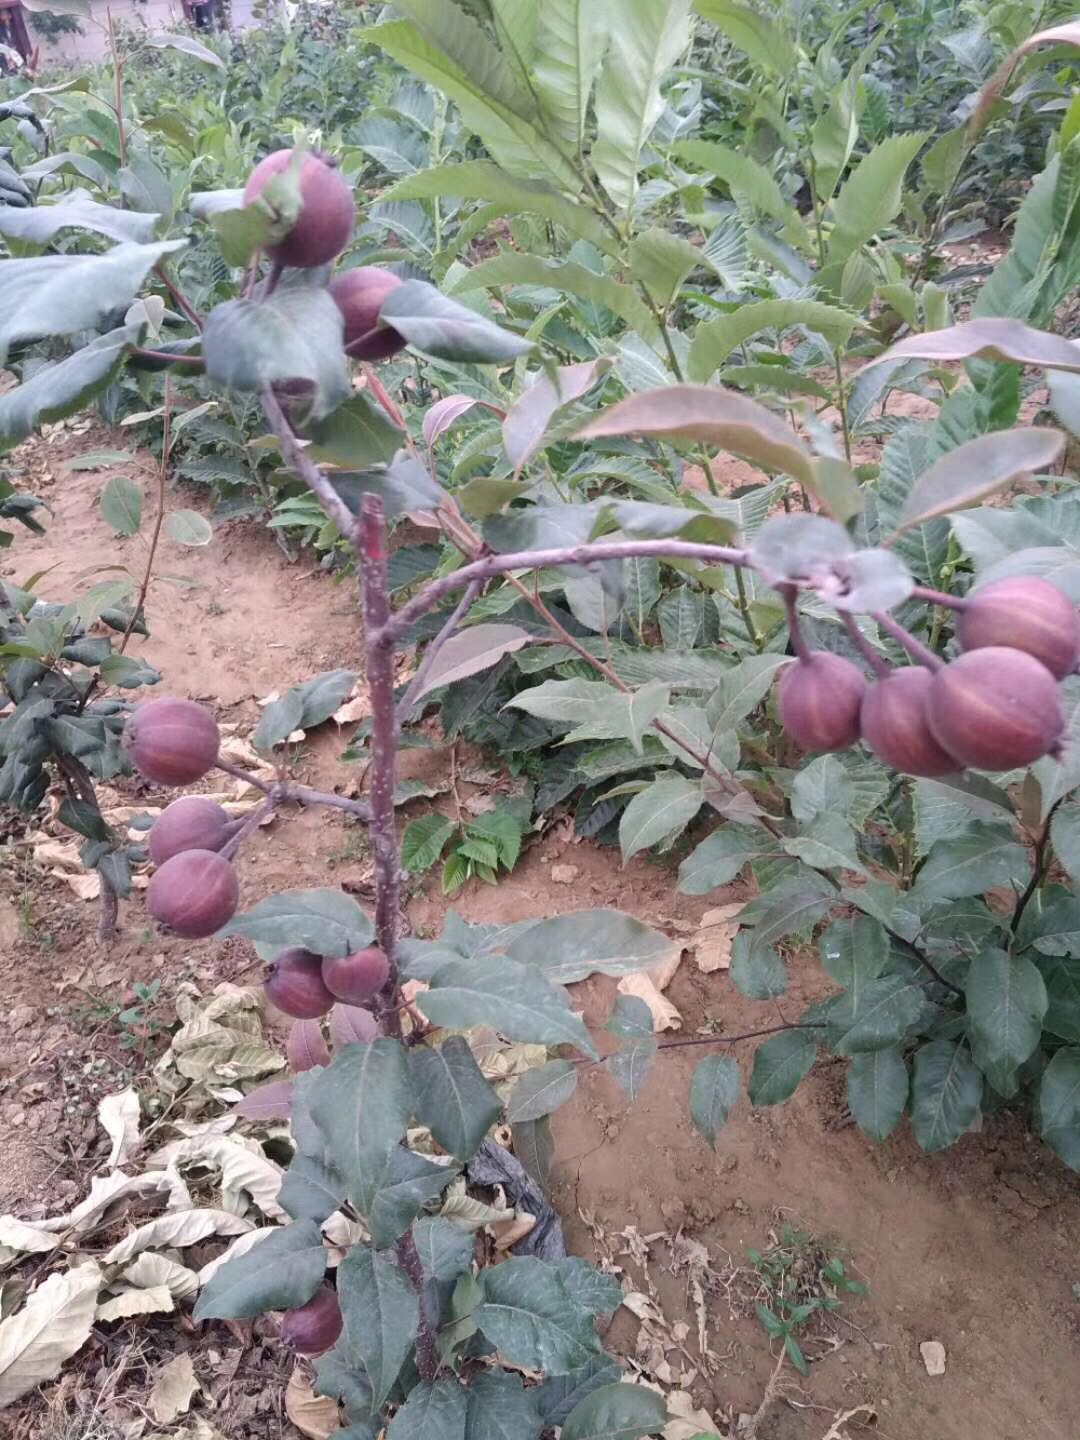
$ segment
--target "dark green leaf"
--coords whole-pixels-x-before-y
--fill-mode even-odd
[[[444,1379],[432,1383],[423,1382],[411,1391],[406,1402],[396,1413],[387,1430],[387,1440],[464,1440],[466,1433],[467,1390],[455,1379]]]
[[[922,899],[947,899],[978,895],[995,886],[1023,888],[1028,872],[1027,852],[1002,825],[976,822],[959,838],[937,841],[918,875],[915,893]]]
[[[352,898],[337,889],[290,890],[269,896],[244,914],[236,916],[222,931],[223,935],[237,935],[255,942],[263,958],[270,958],[280,950],[291,947],[302,947],[322,956],[342,957],[370,944],[374,934],[371,920]]]
[[[752,1104],[756,1106],[774,1105],[788,1099],[811,1068],[815,1059],[819,1032],[813,1028],[784,1030],[770,1037],[759,1045],[755,1053],[753,1068],[748,1087],[748,1094]]]
[[[636,1038],[653,1035],[653,1025],[652,1014],[644,1000],[632,995],[618,994],[614,1006],[605,1025],[608,1032],[621,1037]]]
[[[1018,1089],[1016,1070],[1038,1047],[1048,1003],[1047,990],[1038,967],[1024,956],[1010,956],[1002,949],[990,948],[977,955],[971,962],[964,982],[969,1036],[975,1061],[998,1093],[1008,1097]]]
[[[463,1161],[469,1160],[502,1110],[501,1101],[483,1076],[468,1044],[462,1037],[452,1036],[439,1047],[416,1046],[409,1055],[417,1119],[428,1128],[441,1147]]]
[[[305,286],[280,288],[266,300],[235,299],[218,306],[208,316],[203,333],[203,353],[208,378],[223,389],[250,395],[265,386],[278,386],[310,421],[330,414],[350,396],[351,389],[343,345],[343,320],[341,311],[327,290]]]
[[[1048,1004],[1043,1026],[1052,1035],[1072,1043],[1080,1043],[1080,958],[1069,955],[1038,958],[1038,964],[1047,990]]]
[[[53,422],[82,409],[89,400],[113,380],[129,347],[137,339],[136,327],[126,326],[98,337],[63,360],[42,365],[26,380],[0,397],[0,450],[6,450],[27,436],[39,425]],[[22,262],[6,261],[7,266]]]
[[[1038,1104],[1040,1133],[1049,1145],[1070,1168],[1080,1171],[1080,1049],[1060,1049],[1050,1060],[1040,1082]]]
[[[536,1401],[537,1389],[525,1389],[519,1377],[499,1370],[488,1370],[477,1373],[469,1384],[465,1440],[537,1440],[543,1427]]]
[[[643,1436],[660,1433],[668,1422],[667,1405],[662,1395],[641,1386],[617,1383],[596,1390],[581,1400],[566,1420],[562,1430],[563,1440],[639,1440]]]
[[[408,280],[389,293],[381,308],[380,319],[402,336],[409,343],[434,358],[471,363],[504,363],[532,350],[533,343],[500,328],[476,312],[444,295],[433,286],[420,280]]]
[[[517,1122],[511,1126],[514,1153],[532,1179],[546,1192],[549,1188],[550,1174],[554,1159],[555,1148],[551,1128],[550,1117],[544,1116],[535,1120]]]
[[[340,1207],[347,1194],[346,1181],[322,1160],[297,1151],[290,1163],[277,1197],[278,1202],[295,1220],[306,1219],[321,1224]]]
[[[734,880],[746,863],[768,853],[772,847],[769,837],[764,831],[736,825],[726,825],[712,832],[680,865],[678,889],[684,894],[703,895]]]
[[[644,1036],[640,1035],[625,1040],[617,1050],[605,1058],[603,1066],[625,1092],[631,1104],[635,1102],[645,1082],[657,1052],[657,1043],[653,1035]]]
[[[150,269],[165,256],[185,247],[185,241],[168,241],[151,244],[122,244],[100,255],[53,255],[24,260],[8,259],[0,273],[0,361],[6,358],[8,348],[17,341],[96,330],[131,302]]]
[[[173,510],[165,517],[165,530],[172,540],[181,545],[198,547],[209,544],[213,536],[213,530],[209,521],[198,512],[188,509]]]
[[[481,1272],[482,1301],[472,1315],[478,1327],[497,1348],[508,1363],[554,1374],[565,1373],[586,1363],[601,1348],[591,1318],[576,1307],[556,1269],[541,1259],[531,1257],[514,1257]]]
[[[310,1112],[348,1184],[350,1200],[365,1216],[388,1175],[391,1159],[414,1113],[406,1051],[398,1040],[383,1037],[369,1044],[349,1045],[335,1055],[330,1065],[318,1070],[309,1084],[307,1098]]]
[[[847,990],[858,981],[864,983],[877,979],[886,967],[890,952],[889,938],[882,923],[864,915],[831,923],[821,936],[819,950],[822,965],[833,980]]]
[[[426,1279],[441,1282],[452,1282],[469,1268],[473,1255],[474,1243],[472,1235],[449,1220],[433,1217],[418,1219],[413,1228],[413,1234]]]
[[[349,1351],[361,1361],[372,1387],[372,1409],[377,1412],[385,1402],[415,1341],[419,1317],[418,1300],[406,1277],[386,1252],[373,1250],[363,1245],[354,1245],[337,1268],[337,1288]]]
[[[512,959],[534,967],[551,980],[563,984],[572,983],[595,973],[619,976],[654,966],[672,950],[672,940],[637,919],[618,910],[599,909],[576,911],[538,921],[510,942],[506,950]]]
[[[152,241],[159,216],[128,210],[122,210],[95,202],[85,190],[77,189],[66,193],[62,199],[54,203],[19,209],[9,205],[0,206],[0,234],[36,245],[45,246],[60,229],[74,228],[104,235],[113,240],[143,243]]]
[[[831,1003],[828,1016],[833,1048],[836,1054],[847,1055],[890,1048],[897,1045],[922,1014],[924,1001],[923,991],[899,975],[888,975],[881,978],[865,980],[857,974],[851,985]]]
[[[597,1356],[582,1367],[561,1376],[549,1377],[529,1393],[535,1396],[546,1426],[560,1426],[580,1401],[595,1390],[618,1381],[622,1372],[618,1364],[604,1356]]]
[[[406,1230],[424,1205],[438,1198],[457,1173],[458,1166],[437,1163],[403,1146],[398,1146],[392,1153],[389,1166],[367,1213],[367,1225],[376,1248],[383,1249],[393,1244]]]
[[[739,1069],[735,1060],[727,1056],[713,1055],[705,1058],[695,1067],[690,1090],[690,1115],[695,1126],[714,1149],[717,1138],[723,1128],[738,1097],[740,1082]]]
[[[404,437],[402,430],[385,415],[363,391],[356,393],[309,429],[309,438],[313,441],[308,454],[318,463],[330,463],[346,469],[364,469],[377,464],[388,463],[402,446]]]
[[[577,1068],[571,1061],[553,1060],[542,1065],[533,1067],[518,1080],[507,1101],[507,1117],[511,1124],[535,1120],[552,1113],[571,1097],[577,1087]]]
[[[848,1068],[847,1087],[848,1106],[859,1128],[872,1139],[882,1141],[895,1129],[905,1109],[909,1086],[908,1072],[902,1055],[898,1049],[880,1049],[854,1055]]]
[[[912,1087],[911,1125],[916,1140],[925,1151],[933,1152],[949,1146],[968,1129],[977,1115],[982,1095],[983,1076],[973,1061],[964,1041],[940,1039],[924,1045],[916,1051]]]
[[[420,874],[431,868],[441,856],[447,842],[456,829],[455,823],[435,811],[408,822],[402,834],[400,858],[403,869],[413,874]]]
[[[300,728],[303,714],[303,700],[297,687],[292,687],[265,706],[252,738],[252,743],[257,750],[269,751],[285,742],[292,733]]]
[[[327,1254],[318,1225],[308,1220],[300,1220],[274,1231],[251,1250],[219,1267],[202,1290],[194,1310],[194,1320],[244,1318],[257,1315],[267,1310],[284,1310],[305,1304],[315,1292],[326,1270]]]
[[[732,981],[741,993],[753,999],[763,1000],[777,998],[786,992],[788,983],[786,966],[777,951],[770,945],[755,944],[753,930],[743,929],[736,934],[732,949],[730,972]]]
[[[614,1314],[622,1302],[622,1288],[616,1275],[603,1272],[577,1257],[568,1257],[549,1262],[557,1272],[574,1304],[591,1316]]]
[[[102,518],[121,536],[132,536],[138,531],[141,519],[142,490],[124,475],[114,475],[106,483],[101,495],[99,506]]]
[[[507,957],[488,958],[481,957],[441,965],[431,979],[431,988],[417,997],[417,1005],[435,1025],[458,1030],[488,1023],[509,1039],[552,1045],[569,1043],[591,1057],[596,1053],[583,1024],[572,1012],[565,991],[551,983],[532,966]]]
[[[678,775],[668,775],[654,781],[645,789],[634,796],[620,818],[619,835],[624,862],[639,852],[682,830],[696,815],[705,801],[701,785]]]
[[[302,701],[301,728],[311,729],[327,721],[347,698],[352,690],[357,678],[356,672],[344,668],[322,673],[296,687]]]

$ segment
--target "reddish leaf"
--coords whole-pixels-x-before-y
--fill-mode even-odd
[[[579,439],[638,434],[703,443],[744,456],[768,468],[787,473],[814,489],[815,479],[812,454],[781,419],[756,402],[718,386],[680,384],[632,394],[596,417],[576,433]]]
[[[603,357],[596,360],[558,368],[555,381],[546,373],[541,373],[509,411],[503,424],[503,443],[507,455],[518,473],[541,446],[550,421],[558,410],[584,394],[610,367],[610,359]]]
[[[323,1035],[320,1022],[316,1019],[302,1019],[294,1022],[290,1030],[286,1045],[286,1052],[290,1068],[295,1074],[330,1063],[330,1052]]]
[[[338,1048],[353,1043],[368,1043],[375,1039],[378,1033],[375,1019],[367,1009],[340,1004],[333,1005],[329,1020],[331,1037],[334,1047]]]
[[[275,1080],[257,1087],[233,1108],[233,1112],[246,1118],[257,1119],[288,1118],[291,1114],[291,1101],[293,1086],[292,1080]]]
[[[931,519],[966,507],[1002,489],[1023,474],[1044,469],[1060,455],[1064,442],[1062,433],[1054,429],[1029,427],[991,433],[962,444],[946,454],[916,480],[902,509],[897,534]]]
[[[982,318],[944,329],[907,337],[867,364],[864,369],[889,361],[916,359],[955,361],[975,357],[1080,373],[1080,345],[1010,318]]]
[[[412,698],[416,702],[424,695],[437,688],[480,672],[492,666],[505,655],[529,643],[533,638],[529,633],[514,625],[493,623],[473,626],[453,635],[440,649],[420,688]]]
[[[1001,64],[984,86],[968,123],[973,140],[979,136],[989,121],[993,103],[1003,92],[1016,66],[1026,53],[1042,45],[1067,44],[1080,48],[1080,20],[1072,20],[1060,25],[1033,34],[1011,53]]]
[[[479,402],[473,397],[461,394],[454,394],[442,398],[431,406],[425,414],[423,422],[423,437],[426,445],[431,448],[444,432],[462,415]]]

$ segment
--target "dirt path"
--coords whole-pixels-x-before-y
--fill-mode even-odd
[[[814,1360],[807,1381],[789,1371],[759,1431],[761,1440],[822,1440],[836,1412],[872,1404],[888,1440],[1065,1440],[1076,1434],[1076,1382],[1080,1333],[1080,1183],[1014,1120],[994,1118],[942,1156],[924,1156],[905,1135],[875,1147],[846,1121],[841,1063],[821,1063],[788,1106],[755,1113],[741,1100],[714,1155],[691,1130],[686,1089],[699,1052],[691,1047],[662,1056],[634,1110],[600,1069],[585,1070],[577,1096],[557,1120],[557,1203],[574,1249],[589,1256],[599,1232],[614,1251],[651,1236],[649,1273],[669,1328],[686,1324],[686,1350],[697,1354],[696,1282],[701,1288],[706,1343],[719,1358],[709,1382],[691,1388],[718,1416],[755,1411],[775,1364],[764,1333],[749,1311],[754,1292],[746,1248],[764,1249],[786,1221],[842,1250],[870,1291],[812,1334],[805,1347]],[[0,874],[7,896],[0,910],[0,1007],[14,1017],[11,1043],[0,1063],[0,1121],[7,1141],[0,1176],[0,1208],[41,1214],[82,1188],[102,1156],[92,1104],[125,1063],[108,1023],[85,1019],[89,998],[115,993],[133,978],[161,978],[164,997],[182,976],[236,978],[254,973],[244,947],[164,942],[145,927],[138,900],[123,908],[121,936],[106,952],[92,939],[94,911],[59,882],[30,874],[16,849]],[[257,696],[323,669],[359,663],[350,586],[329,581],[306,560],[289,567],[266,532],[230,526],[203,551],[166,549],[160,568],[193,583],[156,582],[148,605],[154,633],[142,652],[165,673],[164,689],[210,701],[226,721],[254,722]],[[503,920],[610,904],[675,933],[713,906],[742,896],[738,886],[697,901],[676,894],[670,865],[639,858],[621,870],[616,853],[577,843],[557,825],[495,889],[471,885],[454,903],[469,920]],[[31,443],[20,453],[35,480],[45,468],[58,476],[45,493],[57,511],[44,540],[22,541],[4,557],[3,572],[15,578],[55,564],[39,590],[69,597],[76,580],[128,550],[133,569],[140,563],[139,541],[117,542],[95,511],[103,475],[59,475],[57,462],[74,448],[116,444],[116,438],[94,435]],[[336,816],[310,812],[278,822],[240,863],[247,903],[277,886],[340,883],[364,897],[370,871],[363,847]],[[767,1008],[741,998],[722,974],[705,977],[686,958],[669,991],[689,1037],[707,1023],[733,1034],[770,1022]],[[325,734],[300,757],[304,777],[342,784],[338,738]],[[595,979],[575,988],[588,1020],[599,1023],[610,1007],[614,983]],[[817,966],[793,964],[791,1009],[819,993]],[[431,888],[411,901],[411,923],[434,926],[446,905]],[[623,1309],[609,1338],[629,1355],[640,1342],[637,1321]],[[918,1352],[926,1339],[945,1345],[946,1374],[929,1377]],[[439,754],[412,752],[406,767],[444,764]],[[553,882],[552,864],[577,867],[571,884]],[[667,1357],[675,1383],[682,1365],[675,1349]],[[630,1258],[622,1258],[646,1290],[649,1282]],[[734,1049],[748,1065],[752,1043]]]

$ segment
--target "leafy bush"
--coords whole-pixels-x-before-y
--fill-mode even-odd
[[[469,1236],[434,1210],[456,1174],[481,1174],[486,1132],[504,1110],[464,1037],[482,1025],[547,1052],[505,1101],[519,1163],[542,1186],[552,1159],[550,1114],[573,1093],[581,1065],[602,1063],[634,1099],[661,1050],[647,1005],[623,995],[606,1023],[615,1049],[602,1060],[563,987],[594,972],[620,976],[655,964],[671,943],[630,917],[606,910],[475,927],[450,914],[438,938],[400,938],[395,756],[411,722],[437,702],[444,731],[498,746],[529,774],[540,812],[577,795],[578,830],[617,838],[624,857],[680,845],[679,887],[701,896],[750,868],[760,893],[741,913],[730,978],[749,997],[775,1001],[788,988],[784,947],[813,943],[836,990],[795,1017],[745,1034],[677,1041],[710,1049],[760,1037],[746,1089],[758,1107],[787,1100],[823,1048],[847,1061],[849,1107],[865,1134],[881,1140],[907,1115],[923,1149],[941,1150],[996,1105],[1030,1104],[1039,1132],[1069,1166],[1080,1168],[1080,974],[1076,963],[1078,831],[1076,506],[1059,427],[1019,423],[1027,371],[1045,378],[1054,419],[1077,434],[1077,347],[1049,329],[1080,267],[1080,138],[1073,105],[1017,216],[1012,246],[958,324],[937,255],[964,161],[985,134],[1017,60],[1078,38],[1075,24],[1031,39],[987,83],[964,123],[938,136],[887,133],[871,70],[877,36],[833,85],[831,52],[812,62],[799,34],[745,6],[702,0],[698,9],[762,66],[807,85],[767,119],[789,146],[773,171],[756,145],[692,137],[703,116],[685,0],[631,0],[607,35],[561,26],[575,4],[538,8],[536,32],[505,24],[503,7],[397,0],[400,15],[359,33],[445,97],[381,72],[375,92],[393,103],[320,140],[348,176],[403,175],[364,210],[347,262],[397,266],[373,328],[394,355],[355,388],[343,317],[326,266],[263,262],[340,190],[332,158],[303,144],[256,196],[239,189],[256,157],[232,128],[33,93],[65,149],[22,167],[23,181],[48,181],[34,206],[0,208],[12,256],[0,269],[0,338],[21,382],[0,401],[6,445],[95,398],[115,415],[136,391],[160,426],[163,476],[180,434],[200,426],[238,466],[262,415],[253,485],[330,555],[349,552],[360,574],[371,721],[349,749],[370,759],[368,798],[355,802],[290,783],[281,765],[259,809],[219,846],[170,854],[153,879],[150,909],[181,935],[245,937],[268,963],[268,993],[303,1026],[330,1012],[335,1054],[305,1030],[293,1081],[243,1102],[288,1110],[295,1149],[280,1202],[291,1220],[220,1269],[199,1298],[200,1320],[287,1309],[287,1332],[318,1359],[320,1388],[344,1400],[353,1437],[389,1434],[648,1435],[665,1423],[660,1398],[619,1381],[594,1325],[619,1299],[610,1280],[579,1261],[522,1254],[474,1274]],[[286,891],[239,915],[231,859],[270,810],[305,802],[335,806],[368,826],[377,871],[373,917],[337,890]],[[8,688],[34,646],[42,692],[3,723],[15,767],[89,717],[69,664],[107,665],[69,627],[88,613],[68,606],[8,643]],[[137,710],[125,742],[147,777],[195,780],[214,763],[214,717],[183,701]],[[339,670],[292,688],[265,711],[255,742],[268,753],[338,708],[355,677]],[[687,1102],[696,1127],[715,1146],[740,1092],[738,1064],[713,1052],[696,1066]],[[486,878],[517,855],[524,814],[463,822],[451,855]],[[434,864],[455,828],[430,816],[405,830],[409,868]],[[761,1317],[797,1363],[798,1303]],[[339,1212],[349,1226],[331,1292],[322,1223]],[[717,451],[747,461],[746,483],[721,496],[711,467]],[[119,702],[87,749],[119,766]],[[208,121],[218,55],[184,44],[212,77],[190,103]],[[900,390],[937,408],[924,422],[885,413]],[[409,517],[436,539],[389,548],[387,529]],[[395,652],[421,651],[412,679],[395,690]],[[885,436],[880,464],[860,458],[861,441]],[[65,188],[72,174],[96,187],[98,200]]]

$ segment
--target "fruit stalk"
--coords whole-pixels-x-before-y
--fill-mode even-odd
[[[941,658],[915,638],[910,632],[890,615],[884,612],[873,612],[872,617],[879,627],[889,635],[917,662],[932,670],[940,670],[944,663]]]

